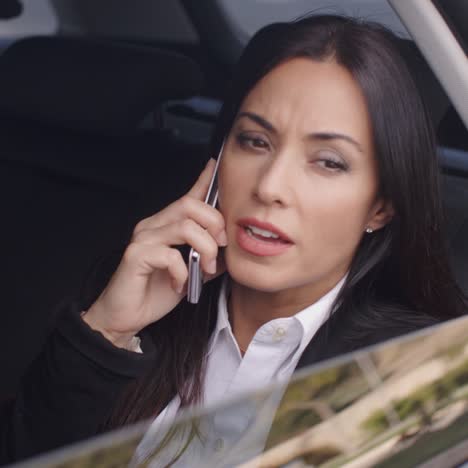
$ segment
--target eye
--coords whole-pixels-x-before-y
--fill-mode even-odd
[[[321,152],[323,153],[319,153],[314,161],[317,165],[326,170],[333,172],[344,172],[348,170],[348,166],[339,156],[333,153],[325,153]]]
[[[240,147],[246,150],[251,149],[259,151],[266,150],[270,148],[268,141],[260,136],[243,133],[239,133],[236,137],[238,143]]]

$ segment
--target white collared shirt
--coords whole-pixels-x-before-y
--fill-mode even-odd
[[[331,290],[319,300],[291,317],[274,319],[261,326],[256,332],[243,357],[233,334],[228,315],[227,302],[229,281],[227,277],[223,283],[218,302],[218,315],[215,329],[210,340],[204,386],[203,407],[211,407],[240,395],[260,389],[275,381],[287,381],[291,376],[304,350],[323,323],[328,319],[334,302],[345,280],[345,277]],[[252,413],[247,410],[224,418],[217,413],[205,428],[203,450],[222,451],[223,447],[233,443],[247,428],[250,422]],[[160,428],[165,427],[174,420],[179,410],[180,400],[176,396],[155,420],[137,449],[136,458],[143,461],[154,448]],[[182,457],[175,466],[193,466],[193,458],[189,457],[190,463]]]

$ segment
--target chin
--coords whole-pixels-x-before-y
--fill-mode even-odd
[[[273,267],[265,265],[257,264],[247,261],[244,259],[232,259],[228,254],[225,259],[226,261],[226,269],[231,278],[237,283],[248,288],[264,292],[277,292],[286,288],[284,278],[280,278],[280,273],[276,270],[276,275],[271,274]]]

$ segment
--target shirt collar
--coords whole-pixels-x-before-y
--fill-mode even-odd
[[[220,292],[218,299],[217,312],[217,320],[215,328],[212,334],[211,339],[210,345],[208,351],[208,355],[212,352],[219,335],[224,329],[231,329],[231,326],[229,320],[227,305],[227,301],[229,294],[230,286],[229,277],[226,273],[222,281]]]
[[[301,348],[307,345],[321,326],[325,323],[333,311],[332,307],[346,279],[347,273],[331,290],[314,303],[292,316],[299,321],[303,329],[303,336],[301,342]],[[228,313],[227,302],[230,290],[230,285],[229,276],[226,274],[223,279],[218,300],[218,310],[216,326],[212,334],[210,345],[208,351],[208,355],[212,352],[219,335],[225,329],[231,330]]]

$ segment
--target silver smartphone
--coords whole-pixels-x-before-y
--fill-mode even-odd
[[[188,277],[187,300],[189,303],[196,304],[198,303],[201,293],[203,285],[203,274],[200,263],[200,253],[195,250],[196,249],[191,248],[188,263]],[[218,199],[218,179],[217,177],[219,164],[222,156],[225,143],[225,139],[220,149],[215,168],[209,187],[208,192],[205,199],[205,203],[209,204],[210,206],[215,207]]]

